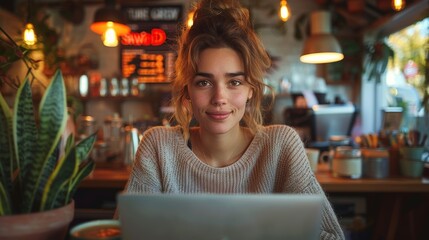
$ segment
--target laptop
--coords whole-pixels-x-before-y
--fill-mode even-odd
[[[118,197],[119,220],[121,225],[122,239],[128,240],[147,239],[170,239],[227,240],[286,239],[290,240],[315,239],[320,239],[322,197],[317,195],[262,194],[140,194],[120,193]]]

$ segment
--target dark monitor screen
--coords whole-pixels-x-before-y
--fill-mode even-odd
[[[330,136],[349,136],[351,132],[354,122],[356,114],[356,107],[352,104],[342,104],[340,105],[314,105],[312,109],[314,113],[314,141],[321,142],[325,141],[329,141]]]

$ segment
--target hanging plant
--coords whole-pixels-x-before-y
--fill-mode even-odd
[[[367,77],[367,79],[371,81],[373,78],[378,84],[381,80],[381,77],[386,71],[389,60],[394,58],[394,51],[384,40],[380,40],[370,44],[365,45],[365,50],[366,50],[364,62],[364,72]]]

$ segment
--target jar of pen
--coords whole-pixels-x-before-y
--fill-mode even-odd
[[[417,130],[410,130],[407,132],[400,132],[396,131],[388,132],[383,131],[378,134],[364,134],[355,138],[355,142],[361,147],[363,156],[363,177],[383,178],[388,176],[393,177],[399,176],[417,178],[421,177],[424,169],[425,162],[428,161],[429,156],[428,150],[424,148],[427,138],[427,134],[422,134]]]

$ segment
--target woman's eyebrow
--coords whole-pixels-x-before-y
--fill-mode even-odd
[[[214,78],[214,75],[210,73],[202,72],[198,72],[194,75],[196,76],[200,76],[210,78]],[[243,72],[235,72],[233,73],[226,73],[225,76],[228,77],[245,76],[245,73]]]

